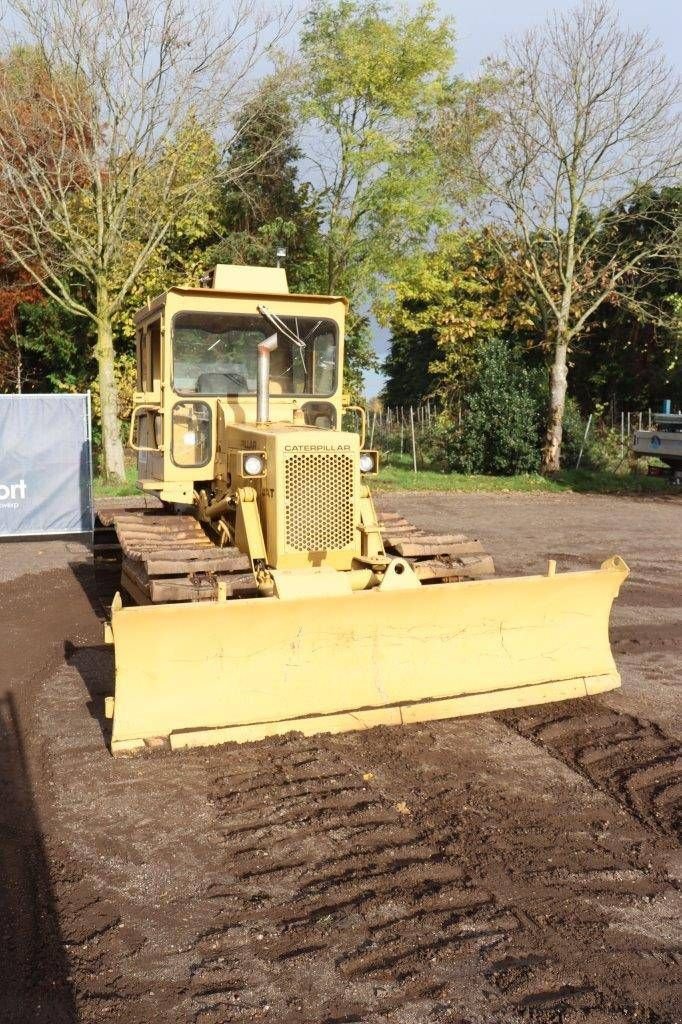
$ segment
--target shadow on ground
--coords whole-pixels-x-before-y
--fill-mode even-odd
[[[98,723],[104,740],[108,747],[111,737],[111,721],[105,717],[105,696],[113,694],[114,688],[114,661],[113,646],[104,644],[79,647],[67,640],[64,645],[64,660],[72,667],[76,669],[86,688],[90,698],[86,705],[89,713]]]
[[[78,1017],[69,978],[69,968],[59,927],[52,884],[26,762],[18,711],[12,694],[0,697],[0,1019],[6,1024],[76,1024]]]

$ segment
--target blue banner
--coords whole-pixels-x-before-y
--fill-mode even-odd
[[[0,536],[23,536],[90,532],[93,527],[92,470],[89,394],[52,394],[48,395],[0,395]]]

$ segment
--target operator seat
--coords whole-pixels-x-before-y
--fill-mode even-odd
[[[205,394],[240,394],[248,392],[248,384],[246,378],[240,373],[203,372],[199,376],[197,382],[197,392]]]

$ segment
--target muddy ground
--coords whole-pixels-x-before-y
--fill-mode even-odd
[[[617,551],[634,571],[613,615],[612,639],[624,689],[603,697],[490,716],[319,738],[287,737],[266,743],[112,760],[102,737],[102,697],[111,680],[111,653],[100,645],[100,608],[86,551],[76,543],[3,544],[0,551],[0,1021],[7,1024],[282,1022],[305,1024],[480,1022],[674,1022],[682,1020],[680,669],[682,660],[682,501],[559,495],[385,495],[380,502],[429,530],[459,530],[484,538],[502,573],[543,570],[548,557],[558,557],[560,568],[593,565]]]

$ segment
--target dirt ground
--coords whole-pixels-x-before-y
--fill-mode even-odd
[[[612,641],[624,688],[603,697],[481,717],[317,738],[288,737],[263,743],[112,760],[102,735],[102,696],[111,686],[111,653],[101,645],[101,607],[86,550],[76,543],[5,544],[0,547],[0,628],[3,641],[0,674],[0,1020],[4,1024],[277,1022],[281,1024],[427,1024],[678,1022],[682,1020],[682,860],[679,842],[682,787],[680,668],[682,661],[682,501],[567,495],[392,495],[379,500],[429,531],[461,531],[484,539],[502,574],[544,570],[548,556],[558,558],[560,568],[594,566],[611,553],[623,555],[633,571],[613,614]]]

